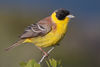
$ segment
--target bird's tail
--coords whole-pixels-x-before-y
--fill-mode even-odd
[[[24,40],[23,38],[22,40],[20,40],[15,43],[11,46],[5,49],[7,51],[11,49],[16,47],[17,46],[21,45]]]

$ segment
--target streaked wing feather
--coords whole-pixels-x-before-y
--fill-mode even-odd
[[[33,24],[27,27],[24,32],[20,37],[21,39],[30,38],[36,37],[39,36],[43,36],[47,34],[47,33],[51,31],[51,25],[49,21],[47,20],[41,20],[40,22]]]

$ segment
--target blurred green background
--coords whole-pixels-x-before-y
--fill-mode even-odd
[[[23,33],[25,28],[29,25],[38,21],[43,18],[48,16],[55,10],[60,8],[64,8],[69,10],[72,14],[76,16],[74,19],[73,18],[69,24],[67,34],[64,39],[60,42],[60,46],[56,47],[56,48],[50,55],[50,57],[52,57],[58,60],[62,59],[62,63],[63,67],[100,67],[100,1],[98,0],[0,0],[0,67],[19,67],[19,63],[23,61],[28,61],[28,60],[33,58],[37,61],[39,61],[41,57],[42,56],[40,51],[32,44],[27,44],[21,45],[7,52],[4,51],[4,49],[13,44],[17,40],[19,35]]]

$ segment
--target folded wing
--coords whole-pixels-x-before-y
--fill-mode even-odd
[[[47,18],[45,19],[38,22],[39,23],[32,24],[26,28],[24,32],[20,37],[21,39],[30,38],[41,36],[43,36],[50,32],[52,27],[51,28],[52,24],[53,23],[51,23],[49,18]]]

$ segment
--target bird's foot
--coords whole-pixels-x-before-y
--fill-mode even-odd
[[[43,57],[44,56],[48,57],[48,54],[46,52],[42,52],[44,53]]]

